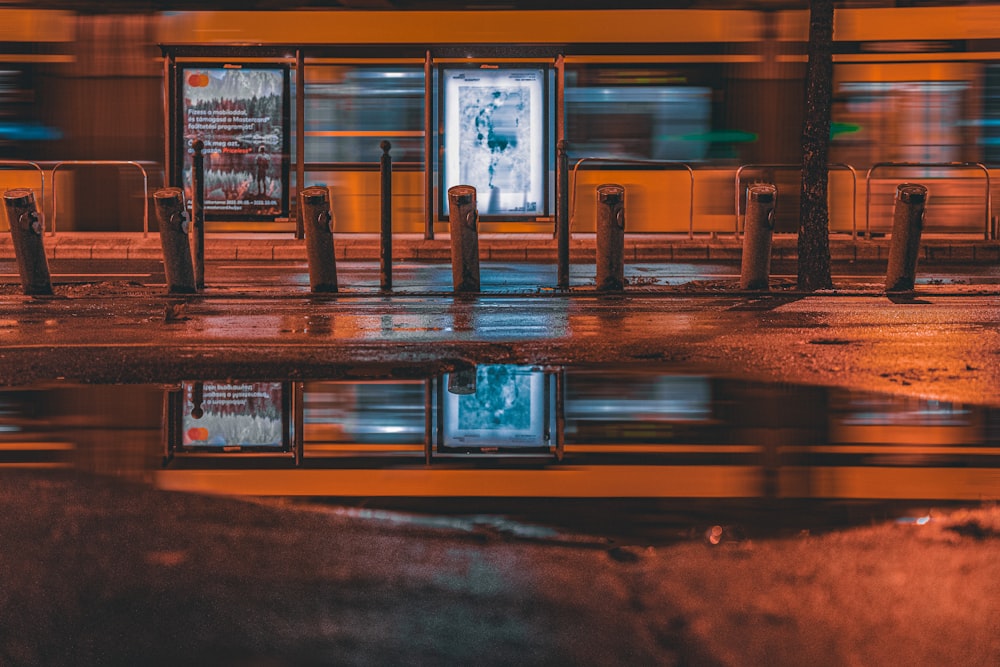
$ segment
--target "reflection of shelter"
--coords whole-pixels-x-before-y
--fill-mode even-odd
[[[421,379],[416,368],[412,379],[189,383],[167,391],[166,465],[160,480],[175,488],[281,495],[621,497],[782,498],[932,498],[979,499],[984,491],[995,488],[995,467],[989,457],[1000,414],[993,408],[816,386],[810,387],[671,373],[656,367],[535,368],[524,366],[490,365],[468,368],[476,378],[474,393],[452,394],[447,387],[470,389],[469,379],[452,384],[453,373]],[[274,448],[275,439],[244,442],[212,438],[215,420],[229,420],[228,427],[258,415],[273,423],[280,413],[284,447]],[[117,430],[123,415],[106,407],[123,403],[104,394],[85,413],[103,415]],[[194,394],[201,393],[202,417],[192,418]],[[161,427],[161,412],[153,410],[155,429]]]

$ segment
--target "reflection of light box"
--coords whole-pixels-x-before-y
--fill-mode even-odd
[[[550,388],[551,377],[530,367],[505,365],[481,365],[476,368],[474,393],[453,393],[445,388],[451,385],[452,390],[472,391],[472,382],[455,382],[453,376],[445,375],[441,383],[438,451],[484,452],[547,451],[550,443],[550,420],[553,414],[552,395]]]
[[[500,68],[447,68],[441,72],[446,149],[442,175],[442,218],[448,215],[447,189],[455,185],[469,185],[476,188],[479,216],[534,217],[547,215],[546,126],[546,69],[541,67],[504,67]]]
[[[169,452],[178,454],[191,453],[290,453],[291,393],[288,383],[278,382],[217,383],[213,382],[184,382],[179,392],[174,392],[168,397],[170,414]]]

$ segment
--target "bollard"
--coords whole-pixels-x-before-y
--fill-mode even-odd
[[[44,226],[37,212],[33,191],[29,189],[12,189],[4,192],[5,206],[24,295],[52,295],[52,290],[50,276],[43,241]]]
[[[476,194],[475,187],[467,185],[455,185],[448,190],[452,259],[453,287],[455,292],[478,292],[480,288],[480,274],[477,224],[478,220]]]
[[[196,292],[195,280],[188,235],[189,226],[183,200],[183,192],[180,188],[169,187],[157,190],[153,195],[164,261],[168,292],[175,294],[188,294]]]
[[[198,290],[204,289],[205,285],[204,272],[205,268],[204,253],[205,232],[204,225],[205,221],[204,212],[204,189],[205,185],[204,172],[203,141],[199,139],[193,142],[192,187],[192,222],[194,230],[194,267],[195,285]]]
[[[886,282],[886,292],[913,290],[915,281],[916,267],[928,193],[927,188],[918,184],[903,183],[897,187],[893,215],[893,223]]]
[[[333,220],[330,210],[329,192],[326,187],[312,186],[300,191],[300,204],[305,232],[311,292],[338,292],[333,239]]]
[[[747,187],[746,211],[741,266],[740,288],[744,290],[769,290],[769,277],[777,190],[775,185],[768,183],[755,183]]]
[[[624,202],[625,190],[623,186],[614,184],[604,184],[597,187],[597,233],[596,240],[597,262],[597,289],[601,291],[622,291],[624,287],[624,229],[625,225]]]
[[[391,145],[390,141],[383,140],[380,145],[383,152],[380,162],[381,188],[380,261],[380,287],[382,291],[392,290],[392,166],[390,153]]]
[[[477,393],[477,367],[457,369],[449,374],[447,389],[449,393],[456,395],[473,395]]]

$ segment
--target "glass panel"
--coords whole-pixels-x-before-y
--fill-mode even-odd
[[[382,154],[378,144],[384,139],[391,141],[393,161],[423,162],[424,73],[422,67],[330,66],[311,65],[306,68],[305,148],[306,162],[377,162]]]

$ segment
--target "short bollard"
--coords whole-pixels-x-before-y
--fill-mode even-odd
[[[456,369],[449,374],[447,389],[449,393],[457,395],[472,395],[477,393],[477,366],[470,368]]]
[[[332,218],[328,191],[326,187],[312,186],[303,189],[300,193],[300,202],[305,233],[309,268],[310,287],[312,292],[338,292],[336,265],[332,232]]]
[[[767,183],[756,183],[747,187],[746,213],[742,254],[740,288],[744,290],[769,290],[769,276],[771,260],[772,240],[777,190],[775,185]]]
[[[597,258],[596,275],[597,289],[601,291],[622,291],[624,287],[624,231],[625,223],[624,202],[625,190],[623,186],[614,184],[604,184],[597,187],[597,224],[596,247]]]
[[[44,226],[37,211],[33,192],[29,189],[11,189],[4,193],[5,206],[24,295],[52,295],[52,290],[50,276],[43,241]]]
[[[928,193],[927,188],[918,184],[903,183],[897,187],[894,206],[892,234],[890,244],[886,284],[886,292],[908,291],[913,289],[915,282],[916,267]]]
[[[187,212],[184,207],[183,192],[180,188],[170,187],[157,190],[153,195],[164,261],[168,292],[174,294],[190,294],[196,292],[195,279],[188,234],[189,228]]]
[[[467,185],[455,185],[448,190],[452,261],[453,286],[454,292],[478,292],[480,288],[480,273],[477,223],[478,219],[476,193],[475,187]]]

